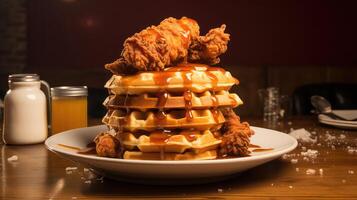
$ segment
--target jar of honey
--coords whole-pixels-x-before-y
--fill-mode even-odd
[[[52,130],[52,134],[58,133],[63,131],[72,129],[76,128],[87,127],[87,102],[88,90],[86,86],[63,86],[51,88],[52,107],[51,114]]]

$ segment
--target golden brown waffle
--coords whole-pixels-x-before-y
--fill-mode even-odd
[[[191,101],[192,105],[191,108],[195,109],[199,109],[213,107],[227,106],[236,107],[244,103],[242,101],[237,94],[222,90],[214,93],[207,91],[200,93],[192,93],[192,97]],[[107,97],[103,104],[110,109],[126,108],[137,109],[144,109],[157,108],[159,98],[157,94],[151,94],[146,93],[138,95],[111,95]],[[183,94],[171,94],[169,93],[166,101],[162,108],[185,108],[186,104]]]
[[[121,75],[113,75],[105,85],[105,87],[109,89],[110,93],[115,94],[131,94],[154,93],[164,90],[170,92],[182,92],[188,89],[193,92],[200,93],[206,91],[214,91],[229,90],[233,85],[238,83],[238,80],[233,77],[231,73],[220,68],[209,67],[204,70],[198,67],[194,70],[184,71],[170,71],[170,67],[166,71],[150,72],[143,72],[133,75],[119,76]],[[208,72],[207,69],[211,69]]]
[[[155,140],[155,137],[145,135],[141,135],[137,137],[133,134],[129,132],[119,133],[119,137],[126,150],[132,150],[138,148],[142,152],[163,152],[178,153],[182,153],[188,150],[192,151],[196,153],[201,153],[210,150],[215,150],[221,142],[221,140],[215,138],[211,131],[207,130],[202,132],[198,131],[183,131],[176,134],[167,136],[160,141]]]
[[[123,156],[124,159],[141,160],[204,160],[215,159],[217,156],[216,150],[210,150],[212,151],[207,151],[200,153],[188,152],[182,153],[184,154],[176,153],[145,153],[137,151],[126,151]]]
[[[188,129],[193,128],[197,130],[208,130],[212,128],[216,127],[224,123],[225,119],[222,113],[218,110],[213,110],[206,109],[202,110],[191,110],[192,118],[188,119],[186,116],[187,112],[186,110],[170,110],[166,112],[166,117],[160,119],[156,113],[152,111],[140,112],[142,111],[131,111],[127,114],[125,110],[109,110],[104,117],[102,121],[109,126],[114,128],[118,128],[126,130],[133,132],[140,130],[150,131],[155,130],[159,128],[172,129],[179,128],[184,129]]]

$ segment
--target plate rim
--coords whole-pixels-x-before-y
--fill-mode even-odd
[[[319,114],[318,117],[318,121],[325,124],[332,125],[346,126],[347,127],[357,128],[357,122],[349,121],[338,120],[332,119],[327,116],[323,114]]]
[[[353,130],[357,129],[357,125],[346,124],[342,123],[337,123],[329,121],[323,120],[319,120],[320,123],[331,126],[339,128]]]
[[[329,116],[322,113],[320,114],[318,114],[318,119],[321,120],[332,122],[332,123],[345,124],[357,126],[357,121],[353,121],[345,120],[334,119],[330,117]],[[351,109],[347,110],[333,110],[331,111],[336,113],[341,112],[347,112],[345,111],[349,112],[349,111],[353,112],[357,112],[357,109]]]
[[[293,150],[297,147],[298,143],[296,139],[288,134],[276,130],[259,127],[251,126],[252,129],[260,129],[272,131],[275,133],[283,135],[290,139],[292,143],[291,145],[280,150],[268,153],[245,157],[241,157],[225,159],[201,160],[181,160],[177,161],[165,160],[130,160],[117,158],[99,157],[97,156],[95,157],[91,155],[79,154],[75,152],[58,149],[51,147],[50,143],[54,138],[59,137],[60,134],[68,134],[68,132],[76,131],[77,130],[82,129],[106,127],[105,125],[96,125],[98,126],[93,126],[82,128],[73,129],[59,133],[53,135],[46,139],[45,144],[46,148],[52,152],[59,154],[63,154],[67,156],[78,157],[84,159],[88,159],[98,161],[103,161],[112,163],[123,164],[129,164],[152,165],[168,165],[172,164],[179,165],[185,165],[189,164],[194,165],[220,164],[236,162],[252,161],[256,161],[264,159],[273,158],[280,156]]]

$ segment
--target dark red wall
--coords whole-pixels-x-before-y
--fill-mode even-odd
[[[282,1],[246,0],[194,1],[190,0],[160,1],[74,0],[30,0],[28,4],[28,34],[29,38],[28,47],[28,54],[29,69],[46,68],[101,68],[105,63],[110,62],[120,54],[122,44],[125,38],[152,24],[157,24],[163,19],[170,16],[178,17],[185,16],[191,17],[197,20],[201,26],[201,32],[205,33],[210,28],[218,26],[223,23],[227,24],[228,30],[231,35],[231,40],[228,51],[222,60],[224,64],[245,65],[352,65],[357,64],[356,49],[357,45],[356,38],[357,1],[330,1],[324,0],[304,1],[300,0],[294,1],[280,0]]]

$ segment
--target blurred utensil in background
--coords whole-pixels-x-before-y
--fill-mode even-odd
[[[259,89],[258,92],[259,100],[262,108],[264,121],[277,121],[275,120],[286,118],[289,107],[289,97],[286,95],[280,95],[280,93],[279,88],[275,87],[269,87],[265,89]]]
[[[315,95],[311,97],[311,103],[315,108],[316,109],[318,114],[324,114],[332,118],[333,119],[351,121],[356,121],[357,119],[357,118],[353,119],[347,119],[338,115],[337,115],[334,113],[333,113],[331,105],[324,97],[316,95]]]

